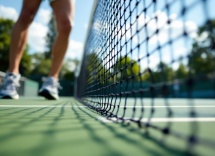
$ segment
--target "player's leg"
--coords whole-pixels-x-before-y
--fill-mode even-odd
[[[18,99],[20,97],[19,96],[16,90],[16,87],[19,87],[19,80],[21,76],[20,77],[19,70],[19,66],[20,62],[27,40],[28,28],[29,26],[32,22],[41,2],[41,0],[32,0],[34,1],[27,0],[23,0],[23,4],[21,12],[18,19],[13,28],[11,36],[10,50],[9,65],[9,71],[6,75],[3,81],[3,86],[0,92],[0,98]]]
[[[57,90],[59,86],[58,81],[57,83],[59,73],[68,47],[69,42],[69,38],[72,28],[72,22],[74,14],[74,2],[69,0],[56,0],[51,2],[51,6],[54,12],[56,19],[58,34],[52,49],[52,54],[53,54],[51,70],[49,76],[49,78],[45,81],[43,86],[42,87],[39,92],[40,95],[45,97],[48,99],[58,99],[58,92]]]
[[[49,76],[52,76],[57,79],[62,65],[63,60],[67,50],[69,42],[69,38],[72,28],[72,23],[74,15],[74,2],[70,0],[56,0],[51,3],[51,6],[53,9],[56,19],[58,34],[58,35],[53,46],[52,53],[53,54],[52,65],[51,70]]]
[[[41,0],[35,0],[31,1],[27,0],[23,0],[23,4],[21,12],[18,19],[13,28],[11,36],[10,50],[9,65],[9,72],[17,73],[18,75],[19,71],[19,66],[22,55],[27,42],[28,29],[34,18],[41,2]]]

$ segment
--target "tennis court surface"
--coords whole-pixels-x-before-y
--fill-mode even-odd
[[[146,129],[141,129],[134,125],[126,123],[122,124],[116,124],[96,113],[73,98],[62,98],[58,101],[47,101],[41,98],[23,98],[17,101],[12,100],[1,100],[0,105],[0,155],[3,156],[17,155],[15,156],[34,155],[48,155],[52,156],[57,155],[129,155],[189,155],[191,148],[194,154],[203,155],[214,155],[214,149],[210,147],[215,145],[210,142],[205,141],[206,145],[194,144],[192,148],[188,146],[188,141],[169,135],[165,135],[159,131],[150,128]],[[152,121],[155,125],[164,126],[171,122],[171,129],[184,134],[189,135],[193,133],[206,140],[215,141],[214,128],[215,130],[215,104],[213,100],[196,100],[196,111],[199,116],[199,120],[191,120],[187,115],[186,99],[172,99],[170,107],[172,108],[175,115],[173,119],[178,120],[169,121],[165,115],[166,111],[162,99],[158,99],[155,103],[156,112]],[[147,98],[146,100],[146,114],[152,108],[147,106]]]
[[[74,91],[74,98],[62,98],[58,101],[49,101],[39,98],[23,98],[17,101],[0,100],[0,155],[38,155],[57,155],[90,155],[94,156],[133,155],[155,156],[162,155],[192,155],[213,156],[215,152],[215,60],[215,21],[214,0],[95,0],[90,20],[82,58],[75,74]]]

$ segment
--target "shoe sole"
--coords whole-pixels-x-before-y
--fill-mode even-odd
[[[0,95],[0,99],[11,99],[18,100],[19,99],[19,95],[12,96],[6,95]]]
[[[49,100],[58,100],[58,98],[54,97],[48,90],[44,90],[40,92],[39,91],[39,95],[44,97]]]

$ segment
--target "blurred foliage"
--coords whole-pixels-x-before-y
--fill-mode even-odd
[[[119,79],[121,79],[125,80],[126,78],[126,77],[137,76],[139,74],[140,70],[140,68],[135,60],[132,60],[127,56],[122,59],[118,59],[117,63],[116,64],[117,67],[116,68],[118,69],[114,69],[119,72],[120,71],[122,71],[120,76],[116,77]],[[135,80],[138,80],[139,77],[135,77]]]
[[[108,79],[108,81],[125,79],[128,77],[135,76],[134,81],[140,81],[140,79],[144,81],[156,83],[167,81],[171,81],[173,79],[186,79],[188,76],[188,70],[194,75],[203,75],[209,74],[215,71],[215,21],[209,21],[211,22],[199,28],[197,32],[197,36],[194,40],[191,51],[188,63],[184,63],[180,62],[178,69],[174,70],[169,66],[163,62],[161,62],[157,65],[155,69],[149,69],[147,68],[141,72],[140,67],[135,60],[131,60],[128,56],[118,59],[117,62],[109,62],[113,64],[106,64],[98,57],[96,53],[92,53],[88,55],[87,74],[89,84],[95,80],[104,83],[104,79]],[[51,52],[54,41],[57,34],[56,26],[53,13],[52,15],[49,24],[48,23],[49,30],[46,37],[46,41],[47,51],[43,53],[36,53],[32,55],[29,55],[28,52],[30,48],[28,45],[26,46],[21,60],[20,67],[20,73],[24,75],[37,75],[46,76],[49,74],[51,67]],[[10,43],[10,39],[12,28],[15,23],[11,20],[0,18],[0,63],[1,61],[0,71],[5,71],[8,69],[9,55]],[[76,59],[66,59],[63,64],[60,72],[59,79],[74,80],[74,70],[80,62]],[[112,76],[113,73],[118,73],[117,76]],[[142,74],[141,77],[139,76],[140,71]],[[111,69],[107,71],[109,67]]]
[[[33,53],[35,54],[31,55],[32,63],[32,68],[33,68],[31,73],[32,75],[36,75],[47,76],[49,73],[51,69],[52,60],[50,59],[46,59],[44,55],[44,53]],[[66,59],[63,64],[60,72],[59,77],[61,79],[72,80],[73,82],[74,78],[74,69],[77,67],[73,67],[73,69],[71,69],[71,64],[75,64],[75,66],[77,66],[79,62],[77,59]]]
[[[74,76],[74,71],[78,65],[79,64],[79,60],[77,59],[75,59],[67,58],[64,62],[61,69],[59,76],[59,77],[63,79],[70,80],[74,81],[75,77]]]
[[[69,71],[64,74],[64,79],[74,81],[75,77],[74,76],[74,72],[71,72]]]
[[[182,63],[180,63],[179,68],[175,71],[175,75],[177,79],[183,79],[187,78],[188,74],[188,71],[186,69],[184,64]]]
[[[51,69],[51,59],[45,59],[45,57],[43,53],[34,53],[31,57],[32,59],[33,69],[31,73],[32,75],[36,75],[47,76],[49,73]]]
[[[6,19],[2,18],[0,18],[0,61],[1,65],[0,67],[0,71],[4,71],[4,72],[8,70],[9,64],[9,59],[10,43],[10,39],[12,28],[14,24],[13,20]],[[29,49],[29,45],[28,44],[25,48],[22,59],[21,60],[19,69],[21,74],[25,75],[29,75],[31,70],[31,58],[29,54],[28,53]]]
[[[0,63],[1,61],[0,71],[6,71],[8,69],[9,61],[9,57],[10,41],[10,37],[12,28],[14,24],[15,23],[11,20],[7,20],[7,19],[0,18]]]
[[[20,64],[19,70],[20,74],[25,75],[23,76],[27,76],[31,74],[32,66],[31,57],[32,56],[28,54],[30,48],[31,47],[27,44],[24,50],[22,58]]]
[[[146,74],[143,74],[142,79],[144,81],[150,81],[154,83],[162,82],[171,81],[172,77],[172,70],[169,66],[168,68],[168,65],[162,62],[161,62],[157,65],[156,69],[158,70],[154,71],[150,70],[152,69],[145,69],[144,73]]]
[[[214,71],[215,71],[215,20],[214,20],[209,23],[203,26],[198,29],[197,36],[193,44],[193,47],[191,53],[191,57],[189,61],[189,66],[191,70],[192,74],[197,75],[208,74]]]
[[[55,18],[53,11],[51,14],[50,22],[49,20],[48,27],[49,28],[46,38],[45,36],[46,43],[46,47],[47,51],[44,53],[45,57],[45,59],[49,59],[52,58],[52,49],[55,39],[57,36],[57,30]]]
[[[88,61],[87,68],[87,70],[86,75],[88,83],[91,83],[95,81],[95,80],[100,82],[104,80],[105,78],[105,74],[103,73],[109,74],[105,71],[107,71],[104,66],[103,67],[102,61],[97,55],[96,53],[92,53],[87,56]],[[104,83],[103,81],[102,83]]]
[[[201,75],[208,75],[212,74],[215,70],[215,20],[211,20],[213,21],[210,21],[206,24],[198,29],[197,34],[197,35],[194,39],[188,63],[184,63],[184,65],[181,61],[177,70],[173,70],[172,68],[167,66],[167,64],[161,62],[156,68],[156,71],[152,71],[152,69],[145,69],[142,78],[143,81],[147,81],[154,82],[154,83],[166,81],[170,81],[173,79],[184,79],[188,78],[188,72],[189,70],[191,74],[196,76]]]

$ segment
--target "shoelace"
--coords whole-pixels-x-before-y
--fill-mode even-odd
[[[20,85],[19,81],[13,80],[15,79],[11,76],[8,76],[4,78],[2,83],[0,84],[2,85],[4,89],[10,84],[15,88],[18,89],[16,88],[20,87]]]
[[[62,86],[60,86],[59,82],[51,81],[46,81],[45,80],[44,85],[49,85],[49,84],[61,90],[63,89]]]

